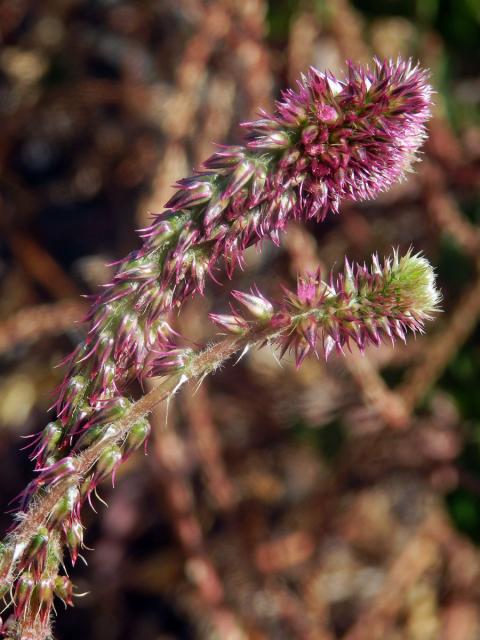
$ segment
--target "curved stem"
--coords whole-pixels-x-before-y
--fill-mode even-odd
[[[181,386],[190,381],[200,380],[223,364],[230,357],[243,348],[275,335],[278,331],[267,330],[259,331],[255,326],[245,336],[226,339],[207,347],[193,356],[188,364],[181,370],[170,375],[160,384],[134,403],[126,415],[115,423],[115,429],[110,435],[95,443],[76,456],[76,472],[57,482],[34,500],[22,518],[11,537],[10,545],[14,547],[14,557],[20,555],[23,548],[39,528],[45,524],[52,510],[69,486],[79,483],[88,473],[106,446],[124,439],[133,425],[151,413],[158,404],[172,397]]]

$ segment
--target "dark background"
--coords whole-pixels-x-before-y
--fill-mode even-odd
[[[77,592],[90,592],[65,614],[59,605],[57,638],[121,639],[212,638],[229,639],[472,640],[480,637],[480,328],[480,201],[480,2],[476,0],[304,0],[249,0],[65,1],[3,0],[0,11],[0,512],[31,478],[31,467],[19,437],[42,428],[62,371],[55,366],[81,337],[82,298],[108,279],[106,264],[139,245],[134,230],[147,223],[149,212],[161,210],[174,182],[212,152],[212,141],[235,142],[241,137],[238,122],[253,117],[258,107],[271,108],[275,96],[311,64],[340,72],[346,58],[367,63],[373,54],[383,57],[412,56],[431,69],[436,95],[429,141],[416,173],[373,203],[344,206],[340,215],[320,225],[292,225],[281,247],[249,252],[246,270],[224,288],[210,287],[205,298],[190,302],[176,322],[180,331],[198,343],[212,335],[206,313],[220,307],[230,287],[247,288],[252,281],[271,290],[318,263],[328,268],[348,255],[363,262],[374,251],[387,254],[393,247],[422,249],[438,270],[444,310],[424,337],[399,346],[324,363],[309,359],[298,373],[288,360],[281,369],[266,349],[208,379],[198,393],[183,392],[168,412],[155,415],[148,457],[134,456],[119,473],[116,490],[102,489],[110,507],[86,515],[89,567],[77,566],[71,573]],[[6,530],[10,515],[0,519]]]

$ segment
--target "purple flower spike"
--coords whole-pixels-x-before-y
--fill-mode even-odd
[[[434,272],[427,260],[419,254],[413,255],[410,251],[400,258],[396,250],[391,258],[386,258],[381,266],[377,256],[373,256],[371,269],[358,265],[351,266],[346,260],[344,272],[330,278],[328,283],[322,280],[319,272],[299,278],[296,292],[286,291],[283,310],[292,317],[292,331],[280,336],[277,341],[284,354],[288,350],[294,351],[298,366],[310,351],[317,352],[319,346],[323,347],[326,358],[334,349],[339,353],[344,353],[344,346],[349,349],[352,341],[362,352],[368,344],[379,346],[385,338],[394,343],[396,336],[403,340],[407,331],[422,333],[425,320],[431,319],[431,314],[438,309],[440,295],[435,286]]]
[[[221,146],[204,164],[202,170],[176,183],[177,191],[166,205],[167,211],[156,216],[152,224],[142,232],[144,246],[120,263],[118,273],[97,300],[88,318],[90,329],[86,342],[78,347],[55,406],[64,431],[58,446],[64,445],[72,434],[79,433],[79,426],[107,400],[120,395],[133,375],[141,379],[173,368],[177,365],[175,352],[170,358],[167,352],[175,348],[174,333],[166,321],[166,315],[172,308],[180,306],[189,295],[203,292],[207,275],[214,277],[215,264],[223,257],[228,277],[242,261],[246,247],[267,238],[278,244],[280,233],[291,219],[323,219],[329,211],[337,212],[342,199],[357,200],[371,198],[391,185],[408,171],[425,136],[425,124],[429,116],[431,90],[427,81],[428,74],[410,61],[374,61],[372,69],[349,63],[346,77],[339,79],[313,68],[300,78],[297,89],[284,91],[274,113],[261,112],[258,120],[242,124],[246,134],[245,146]],[[41,462],[54,446],[51,436],[45,436],[35,453]],[[390,331],[398,336],[403,329],[398,325]],[[250,298],[245,297],[238,301],[256,306]],[[161,358],[152,359],[152,352],[164,352]]]
[[[413,255],[410,251],[400,258],[397,251],[381,265],[377,256],[373,256],[370,271],[364,266],[350,264],[346,260],[344,271],[336,276],[331,275],[328,281],[322,280],[320,271],[299,277],[296,291],[285,290],[283,302],[274,306],[258,294],[257,299],[266,302],[270,311],[268,317],[257,317],[256,322],[245,319],[238,312],[233,316],[210,316],[215,323],[232,334],[245,335],[250,330],[255,341],[255,332],[261,329],[279,348],[282,356],[290,350],[294,355],[298,367],[311,351],[317,355],[322,350],[327,358],[333,349],[342,354],[352,341],[362,352],[368,344],[379,346],[385,338],[393,342],[396,336],[404,341],[406,332],[423,332],[424,323],[438,307],[440,295],[435,286],[434,272],[427,260],[420,255]],[[247,307],[250,311],[250,294],[233,293],[235,299],[248,301]]]

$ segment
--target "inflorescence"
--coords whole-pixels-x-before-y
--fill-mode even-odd
[[[312,68],[300,79],[297,89],[284,91],[273,115],[261,111],[260,119],[242,124],[246,133],[244,146],[222,146],[191,176],[177,182],[175,194],[142,234],[143,245],[120,262],[115,277],[93,303],[87,319],[88,335],[67,360],[68,368],[54,406],[57,416],[35,439],[32,457],[38,473],[23,494],[17,524],[0,550],[0,594],[11,598],[14,614],[2,630],[7,638],[22,638],[25,629],[36,627],[36,638],[48,637],[54,595],[71,605],[73,588],[67,576],[57,574],[66,547],[74,564],[84,543],[80,511],[100,481],[114,474],[120,462],[146,442],[151,428],[143,414],[121,431],[114,426],[132,413],[132,402],[124,394],[133,377],[182,376],[182,380],[201,377],[215,368],[214,349],[200,354],[179,347],[167,314],[180,307],[188,296],[203,292],[208,274],[211,278],[222,258],[228,277],[243,260],[245,248],[268,239],[276,244],[290,219],[322,221],[329,212],[337,213],[342,200],[369,200],[403,177],[417,158],[417,152],[426,135],[425,124],[430,115],[431,93],[427,73],[407,60],[375,61],[371,69],[350,63],[344,80]],[[319,273],[300,276],[296,292],[286,291],[281,304],[271,303],[258,292],[233,294],[236,300],[249,312],[248,318],[235,309],[231,315],[212,315],[214,322],[230,335],[224,348],[218,348],[220,361],[241,347],[269,342],[294,353],[298,366],[309,352],[341,352],[353,342],[362,350],[369,344],[379,345],[382,339],[405,338],[406,330],[419,331],[439,302],[431,268],[423,257],[409,253],[380,262],[374,257],[371,268],[345,263],[344,272],[323,282]],[[44,498],[52,503],[33,528],[24,524]],[[59,487],[62,495],[53,500]]]
[[[252,327],[268,334],[269,341],[280,349],[280,358],[288,351],[293,353],[298,368],[308,354],[312,352],[318,357],[322,351],[327,359],[333,349],[342,354],[353,343],[363,352],[367,345],[379,346],[386,338],[394,344],[396,339],[406,340],[407,331],[423,333],[424,321],[432,318],[431,314],[437,310],[440,297],[435,285],[433,269],[424,257],[408,252],[401,258],[396,250],[392,257],[386,258],[382,265],[377,256],[373,256],[371,268],[357,264],[351,265],[346,258],[344,271],[336,276],[330,275],[328,281],[322,280],[320,271],[299,277],[296,291],[285,290],[283,299],[279,305],[272,304],[257,290],[249,294],[237,291],[231,295],[248,311],[250,318],[232,307],[232,315],[210,314],[211,320],[222,329],[234,335],[241,336],[252,334]]]

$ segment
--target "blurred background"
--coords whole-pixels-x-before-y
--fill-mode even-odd
[[[431,69],[436,105],[423,160],[415,175],[372,203],[345,206],[322,225],[291,226],[279,249],[266,244],[261,254],[249,251],[246,270],[222,288],[210,286],[205,297],[189,302],[175,324],[182,333],[200,343],[211,335],[206,312],[219,309],[231,288],[247,288],[252,281],[270,290],[319,264],[329,268],[347,255],[363,262],[374,251],[387,254],[392,246],[422,250],[437,268],[445,308],[425,336],[398,346],[323,362],[309,359],[297,373],[289,360],[280,368],[268,350],[258,351],[206,381],[195,395],[187,388],[165,412],[157,411],[148,457],[134,456],[120,471],[115,491],[102,489],[110,508],[87,514],[88,567],[78,566],[71,573],[78,592],[90,592],[66,613],[59,607],[57,639],[139,639],[478,640],[480,636],[480,275],[480,0],[140,0],[0,0],[0,522],[4,531],[9,524],[8,503],[32,477],[21,436],[41,429],[63,371],[55,366],[82,337],[83,294],[91,294],[111,275],[106,265],[139,245],[134,229],[146,224],[172,193],[171,185],[212,152],[212,143],[240,140],[239,121],[253,118],[258,107],[270,109],[279,92],[311,64],[339,72],[348,58],[367,63],[373,56],[412,56]]]

